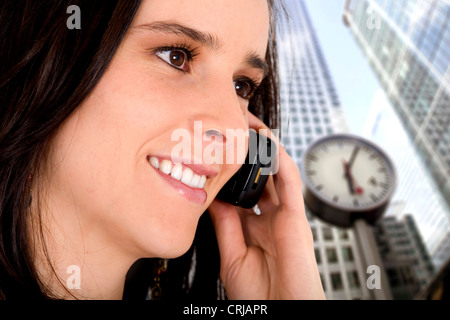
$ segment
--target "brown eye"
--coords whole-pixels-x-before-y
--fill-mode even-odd
[[[170,63],[180,68],[182,68],[185,63],[186,59],[186,55],[185,53],[180,51],[179,51],[174,50],[170,51]]]
[[[234,84],[237,95],[244,99],[249,100],[252,96],[256,88],[256,86],[253,81],[247,78],[243,78],[245,79],[239,79],[234,81]]]
[[[156,55],[164,61],[168,63],[170,65],[178,69],[185,70],[186,68],[186,64],[189,59],[189,57],[187,53],[182,50],[178,49],[169,49],[165,50],[161,50],[156,52]]]

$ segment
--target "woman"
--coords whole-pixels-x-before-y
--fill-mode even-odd
[[[324,298],[314,257],[311,233],[305,217],[298,168],[279,145],[279,172],[271,178],[259,203],[263,215],[257,216],[214,199],[220,189],[240,167],[239,162],[206,164],[205,159],[181,158],[174,174],[176,163],[170,155],[176,144],[171,133],[181,129],[194,134],[194,124],[201,123],[200,148],[226,149],[231,138],[227,133],[242,130],[268,128],[252,112],[272,127],[277,127],[275,68],[271,1],[255,0],[238,1],[199,0],[194,3],[178,0],[112,1],[4,1],[0,4],[1,54],[0,209],[1,238],[0,247],[0,290],[3,298],[38,298],[121,299],[123,294],[125,277],[132,264],[140,258],[178,258],[191,247],[200,217],[209,214],[212,219],[220,253],[220,277],[229,299],[307,299]],[[67,24],[69,5],[76,5],[80,10],[81,29],[68,29]],[[196,183],[175,179],[176,175],[184,175],[187,170],[191,177],[198,176]],[[70,276],[79,276],[71,287]]]

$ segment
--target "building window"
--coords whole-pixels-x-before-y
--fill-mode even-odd
[[[352,253],[352,248],[348,246],[349,247],[344,247],[342,248],[342,252],[343,258],[345,262],[350,262],[354,261],[353,252]]]
[[[323,235],[324,240],[329,241],[333,240],[333,237],[331,228],[327,227],[325,227],[322,229]]]
[[[340,273],[336,272],[337,273],[332,273],[330,274],[331,278],[332,286],[333,290],[337,291],[338,290],[342,290],[343,288],[342,278]]]
[[[386,270],[388,278],[389,278],[389,282],[392,287],[396,287],[400,285],[401,283],[397,272],[394,268],[390,268]]]
[[[316,228],[312,227],[311,230],[314,242],[315,241],[317,241],[317,233]]]
[[[339,238],[343,240],[348,240],[349,238],[349,236],[347,230],[343,229],[339,229]]]
[[[317,264],[319,264],[323,261],[321,261],[321,257],[319,248],[315,248],[314,251],[315,252],[315,256]]]
[[[347,276],[350,288],[360,288],[360,284],[357,271],[349,271],[348,273],[347,271]]]
[[[327,248],[326,251],[327,261],[330,263],[337,263],[338,259],[337,258],[337,254],[335,248]]]

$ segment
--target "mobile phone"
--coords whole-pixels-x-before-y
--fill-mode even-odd
[[[272,166],[275,160],[276,150],[276,145],[271,139],[252,130],[249,130],[249,149],[244,163],[231,179],[227,182],[218,194],[217,198],[230,204],[244,208],[251,208],[255,206],[259,200],[265,187],[271,171]]]

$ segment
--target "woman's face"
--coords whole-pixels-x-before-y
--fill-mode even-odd
[[[248,129],[247,115],[248,99],[252,89],[252,82],[261,82],[265,72],[264,58],[268,39],[269,15],[267,0],[199,0],[193,1],[173,0],[148,0],[143,2],[125,38],[103,77],[89,96],[61,127],[52,143],[50,182],[48,203],[53,215],[60,215],[60,220],[66,227],[75,221],[86,242],[100,246],[102,242],[137,256],[175,257],[185,252],[191,244],[199,218],[225,183],[239,168],[240,164],[224,160],[213,163],[203,157],[213,150],[222,150],[226,144],[233,140],[232,133]],[[181,146],[178,133],[189,133],[191,154],[185,153],[178,159],[173,158],[173,149]],[[159,169],[154,167],[159,161]],[[183,164],[175,166],[176,161]]]

